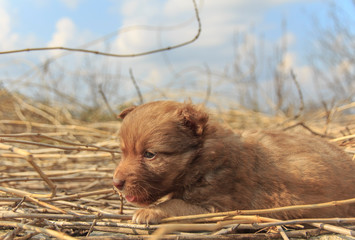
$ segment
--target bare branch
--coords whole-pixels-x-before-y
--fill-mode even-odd
[[[140,89],[135,79],[131,68],[130,67],[129,71],[131,78],[132,81],[134,85],[140,100],[140,104],[143,104],[144,102],[143,97],[141,93]]]
[[[46,47],[32,48],[20,49],[5,51],[0,52],[0,54],[10,54],[23,52],[38,51],[60,50],[65,51],[80,52],[106,56],[111,57],[118,57],[123,58],[132,57],[136,57],[148,55],[156,53],[170,50],[178,48],[185,46],[194,42],[199,38],[201,31],[201,23],[198,10],[197,5],[195,0],[192,0],[194,7],[196,18],[198,25],[198,29],[196,34],[191,40],[178,44],[170,46],[163,48],[153,50],[139,53],[125,54],[117,54],[86,49],[78,48],[72,48],[59,46],[57,47]]]
[[[104,101],[106,106],[110,113],[113,117],[114,118],[116,118],[117,114],[115,114],[106,97],[105,93],[104,93],[102,88],[102,84],[100,84],[99,87],[99,92],[101,95]]]
[[[296,76],[292,69],[291,68],[290,75],[291,73],[291,78],[295,84],[299,95],[300,100],[300,104],[299,111],[294,117],[294,119],[298,119],[301,115],[304,110],[304,101],[302,92],[298,81],[297,80]]]

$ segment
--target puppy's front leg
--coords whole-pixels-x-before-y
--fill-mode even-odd
[[[208,213],[209,211],[205,208],[195,205],[190,204],[180,199],[172,199],[157,205],[146,208],[140,209],[135,212],[133,216],[132,221],[139,224],[156,224],[160,222],[164,218],[175,216],[191,215],[198,214]]]

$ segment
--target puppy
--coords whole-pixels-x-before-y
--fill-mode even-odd
[[[211,120],[204,110],[189,103],[179,103],[171,101],[158,101],[126,109],[119,115],[123,120],[120,132],[120,144],[122,152],[122,159],[114,172],[113,183],[124,194],[127,201],[133,204],[146,207],[135,211],[132,221],[138,223],[159,223],[161,219],[173,216],[235,210],[272,208],[291,205],[318,203],[355,197],[355,164],[348,155],[336,146],[316,137],[269,131],[248,132],[238,135],[222,127],[218,122]],[[267,216],[283,219],[314,217],[338,217],[355,216],[355,204],[310,210],[301,210],[275,213]],[[154,205],[157,200],[169,194],[170,200]]]

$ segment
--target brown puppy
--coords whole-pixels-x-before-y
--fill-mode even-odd
[[[237,135],[210,119],[205,111],[191,104],[168,101],[158,101],[124,110],[120,115],[123,120],[120,132],[122,159],[115,171],[113,179],[114,185],[123,192],[127,201],[137,205],[147,207],[134,212],[133,221],[137,223],[158,223],[163,217],[233,210],[270,208],[290,205],[318,203],[355,197],[355,164],[346,153],[337,147],[319,138],[303,135],[264,131]],[[268,216],[284,219],[306,217],[334,217],[355,216],[355,204],[312,210],[302,210],[276,213]],[[156,205],[150,205],[168,193],[172,199]]]

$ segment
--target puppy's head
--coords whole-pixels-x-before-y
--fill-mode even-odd
[[[169,101],[158,101],[126,109],[118,116],[123,119],[120,131],[120,144],[122,152],[122,158],[114,173],[113,180],[115,186],[124,193],[127,201],[142,206],[149,205],[165,195],[174,191],[179,184],[176,180],[183,176],[189,163],[193,160],[201,143],[203,142],[204,132],[208,120],[208,116],[204,111],[189,103],[180,103]]]

